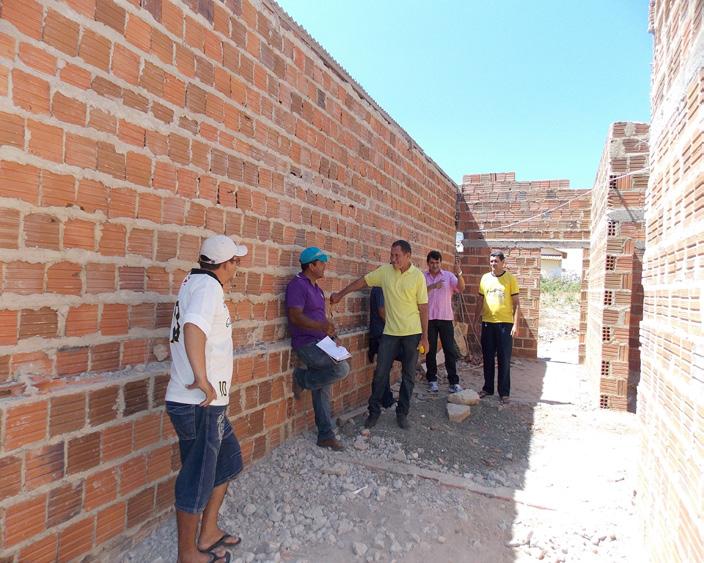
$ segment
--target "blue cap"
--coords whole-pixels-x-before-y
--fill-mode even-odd
[[[323,251],[316,247],[308,247],[302,251],[300,255],[299,260],[301,264],[307,264],[316,261],[328,262],[328,257]]]

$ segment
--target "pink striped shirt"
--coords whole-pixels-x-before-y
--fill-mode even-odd
[[[449,271],[441,270],[437,276],[434,277],[427,271],[423,273],[426,279],[426,285],[431,285],[441,280],[444,282],[442,287],[430,290],[428,290],[428,298],[429,320],[454,320],[452,305],[452,293],[459,292],[457,277]]]

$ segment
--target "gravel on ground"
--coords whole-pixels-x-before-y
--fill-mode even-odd
[[[584,367],[576,364],[577,340],[568,330],[541,344],[539,360],[515,359],[512,363],[512,398],[506,407],[494,397],[483,398],[462,423],[449,422],[447,411],[447,383],[441,370],[439,393],[429,393],[419,372],[409,418],[411,429],[399,429],[393,411],[384,411],[377,426],[370,431],[363,429],[364,414],[345,420],[338,430],[347,451],[338,453],[315,447],[313,432],[293,438],[251,466],[231,485],[221,512],[222,527],[243,537],[242,544],[232,551],[233,561],[295,562],[402,561],[407,562],[612,561],[638,561],[633,499],[638,437],[635,415],[598,409],[594,396],[594,382],[588,381]],[[119,558],[120,562],[176,561],[176,525],[172,516],[151,532],[147,538]],[[480,366],[460,365],[461,385],[478,391],[483,383]]]

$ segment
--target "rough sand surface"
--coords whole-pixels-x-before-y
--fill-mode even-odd
[[[440,393],[429,394],[419,373],[410,414],[411,430],[400,430],[392,410],[383,413],[378,425],[367,436],[362,427],[363,415],[345,422],[339,432],[348,450],[338,454],[316,448],[312,432],[289,441],[246,470],[231,486],[222,511],[222,527],[243,536],[243,543],[233,551],[233,561],[294,561],[325,562],[370,561],[438,562],[579,561],[639,561],[632,504],[638,439],[635,415],[597,409],[582,367],[575,364],[577,341],[570,328],[552,326],[550,340],[541,342],[540,354],[548,360],[514,360],[512,367],[512,402],[502,407],[494,396],[483,400],[462,423],[450,423],[446,413],[447,383],[441,378]],[[119,561],[176,561],[175,524],[172,516]],[[482,383],[481,368],[464,365],[460,368],[462,386],[480,390]]]

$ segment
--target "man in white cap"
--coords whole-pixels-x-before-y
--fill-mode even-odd
[[[229,549],[240,543],[240,538],[229,534],[219,528],[217,522],[218,514],[230,481],[242,470],[243,463],[239,444],[226,415],[232,376],[233,359],[232,322],[224,298],[224,290],[232,280],[241,259],[249,250],[226,235],[215,235],[203,241],[200,252],[199,267],[191,270],[182,283],[175,306],[170,330],[171,376],[166,393],[166,409],[179,439],[181,469],[175,483],[175,500],[178,534],[178,561],[230,561]]]

